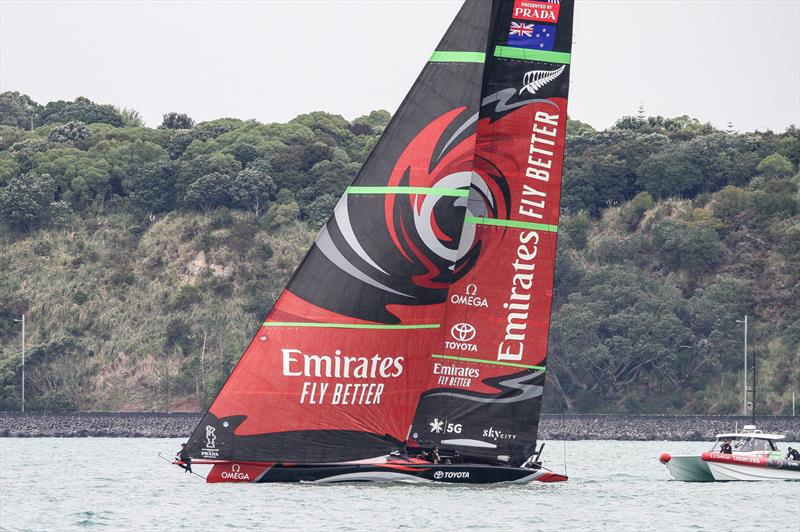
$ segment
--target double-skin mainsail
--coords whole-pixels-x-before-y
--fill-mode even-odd
[[[393,452],[435,448],[458,452],[461,461],[520,467],[534,454],[545,371],[566,122],[573,0],[467,0],[368,158],[188,442],[191,457],[224,463],[332,464],[376,460]]]

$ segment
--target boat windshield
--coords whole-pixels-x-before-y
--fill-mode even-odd
[[[748,437],[730,437],[717,440],[711,452],[720,452],[722,443],[726,440],[729,441],[734,452],[772,451],[778,450],[774,443],[770,440],[760,438]]]
[[[714,446],[711,451],[714,452],[721,452],[721,447],[724,441],[728,441],[734,451],[741,451],[740,447],[741,447],[744,442],[743,438],[735,437],[725,437],[717,440]]]
[[[741,452],[756,451],[771,451],[776,450],[773,444],[770,440],[758,438],[748,438],[743,444],[740,450]]]

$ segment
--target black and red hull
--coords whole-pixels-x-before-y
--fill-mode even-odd
[[[544,468],[527,468],[479,464],[382,463],[372,464],[291,464],[248,462],[216,462],[206,478],[209,483],[228,482],[266,483],[277,482],[304,482],[327,483],[354,482],[391,482],[477,484],[489,484],[509,482],[522,483],[534,481],[545,482],[567,481],[567,477],[550,471]]]

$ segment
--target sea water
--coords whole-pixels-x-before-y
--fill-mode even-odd
[[[57,530],[80,529],[127,530],[221,530],[238,529],[285,530],[516,530],[627,530],[800,531],[800,482],[688,483],[673,481],[658,458],[662,452],[691,453],[709,449],[709,442],[628,442],[606,441],[548,442],[544,454],[545,464],[557,472],[566,468],[571,480],[564,483],[484,486],[456,485],[368,484],[321,485],[307,484],[208,484],[159,458],[158,453],[173,456],[181,441],[176,439],[62,438],[24,439],[0,438],[0,527],[4,530]]]

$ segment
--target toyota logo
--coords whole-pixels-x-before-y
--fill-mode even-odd
[[[441,479],[444,475],[443,471],[439,470],[440,471],[436,471],[433,476],[434,476],[435,479]]]
[[[475,327],[470,324],[466,323],[458,323],[451,328],[451,336],[456,340],[463,342],[468,342],[472,340],[476,335],[476,331]]]

